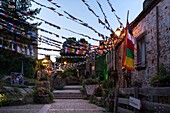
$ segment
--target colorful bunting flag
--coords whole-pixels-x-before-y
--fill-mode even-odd
[[[126,31],[126,36],[124,50],[124,55],[123,64],[122,64],[126,69],[130,70],[134,70],[134,38],[132,32],[132,31],[128,22],[127,20]]]

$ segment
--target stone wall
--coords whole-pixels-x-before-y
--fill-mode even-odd
[[[170,73],[170,1],[168,0],[163,0],[155,6],[133,29],[133,33],[135,38],[138,38],[141,34],[145,33],[146,49],[146,69],[140,70],[135,70],[133,73],[133,75],[137,77],[142,81],[144,86],[150,85],[149,84],[149,82],[150,78],[157,74],[157,45],[156,40],[157,34],[158,32],[158,39],[160,55],[159,56],[159,64],[164,64],[168,72],[169,71]],[[156,18],[157,18],[156,9],[157,11],[156,7],[158,7],[158,23],[157,23]],[[137,52],[135,49],[135,63],[137,63],[137,58],[136,54]],[[157,33],[157,24],[158,24],[158,29],[159,29]],[[136,44],[135,47],[136,49]]]

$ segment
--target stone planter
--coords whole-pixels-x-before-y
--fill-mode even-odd
[[[94,92],[98,85],[85,85],[85,87],[87,95],[91,95],[90,96],[94,94]]]

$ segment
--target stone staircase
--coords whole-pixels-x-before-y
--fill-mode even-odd
[[[83,86],[77,85],[73,85],[69,86],[65,86],[63,90],[55,90],[53,91],[54,97],[54,99],[82,99],[83,97],[83,96],[80,91],[80,88]]]

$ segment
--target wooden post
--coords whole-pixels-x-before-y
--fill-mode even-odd
[[[117,113],[118,105],[118,96],[119,88],[115,88],[115,92],[114,103],[114,113]]]
[[[140,88],[136,87],[134,89],[134,97],[137,98],[138,98],[139,93],[139,89]],[[134,113],[138,113],[140,111],[138,109],[134,108]]]

